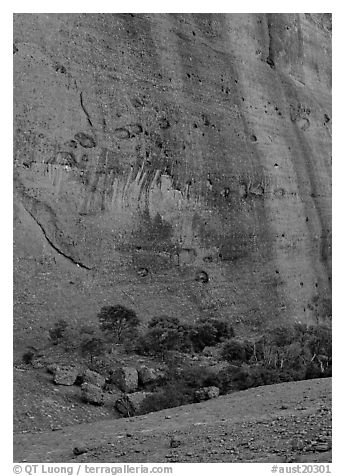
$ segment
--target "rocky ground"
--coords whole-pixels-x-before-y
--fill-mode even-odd
[[[197,404],[193,404],[136,417],[121,419],[111,419],[90,423],[67,426],[57,431],[45,431],[38,433],[14,434],[14,461],[19,462],[220,462],[331,462],[331,379],[316,379],[254,388]]]

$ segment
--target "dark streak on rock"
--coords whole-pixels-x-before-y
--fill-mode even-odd
[[[272,29],[272,25],[271,14],[267,14],[267,21],[268,33],[269,41],[268,56],[266,60],[266,63],[273,69],[275,69],[274,57],[273,46]]]
[[[80,94],[80,101],[81,107],[83,110],[87,118],[88,122],[91,127],[93,127],[93,125],[90,118],[89,114],[86,109],[83,103],[83,96],[81,91]]]
[[[65,258],[72,263],[79,267],[88,270],[93,269],[76,260],[70,256],[67,255],[58,248],[50,239],[47,235],[47,234],[43,226],[31,212],[25,207],[24,206],[25,209],[33,219],[37,225],[38,225],[42,232],[46,240],[53,249],[59,254]]]

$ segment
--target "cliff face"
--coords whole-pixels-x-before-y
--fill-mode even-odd
[[[226,316],[240,329],[261,327],[274,322],[312,321],[325,314],[331,286],[331,16],[326,14],[18,14],[14,16],[14,74],[15,250],[15,300],[18,329],[35,327],[48,317],[93,318],[101,304],[119,302],[136,309],[142,318],[163,313],[193,318],[204,312]]]

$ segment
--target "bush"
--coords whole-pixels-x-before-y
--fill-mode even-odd
[[[159,411],[163,409],[171,408],[187,404],[193,402],[194,396],[187,393],[185,388],[175,384],[171,384],[166,386],[159,391],[147,397],[143,403],[141,410],[143,414],[151,412]]]
[[[147,398],[143,405],[142,412],[146,413],[174,407],[195,402],[195,391],[202,387],[214,385],[217,386],[218,380],[215,374],[205,367],[196,367],[192,366],[184,369],[179,373],[171,369],[170,375],[167,376],[169,383],[163,387],[160,391],[155,393]]]
[[[121,305],[116,305],[114,306],[108,306],[102,307],[98,315],[101,330],[112,338],[116,343],[122,342],[126,336],[130,333],[132,337],[137,334],[137,329],[140,323],[139,319],[134,311]]]
[[[148,355],[159,355],[164,356],[170,351],[190,352],[192,348],[190,338],[190,327],[180,322],[178,318],[166,316],[162,316],[158,317],[155,317],[149,322],[147,331],[137,340],[136,351],[141,354]]]
[[[208,346],[214,346],[221,342],[222,340],[234,337],[234,331],[227,321],[214,318],[204,318],[197,321],[195,325],[191,328],[190,333],[190,338],[194,348],[195,352],[202,352],[203,349]]]
[[[234,339],[230,339],[224,343],[221,353],[222,358],[227,361],[233,363],[238,363],[240,364],[249,360],[253,353],[250,344],[247,342],[242,342],[238,340]]]

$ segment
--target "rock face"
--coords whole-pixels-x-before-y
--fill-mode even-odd
[[[43,321],[48,309],[57,318],[95,315],[105,300],[133,306],[133,295],[138,316],[152,316],[168,308],[172,314],[194,317],[211,311],[246,326],[264,326],[273,322],[316,322],[329,314],[331,259],[331,18],[326,14],[14,14],[14,110],[15,224],[16,326],[21,335],[28,331],[19,318],[25,315],[30,323]],[[56,286],[63,290],[63,300],[56,295]]]

